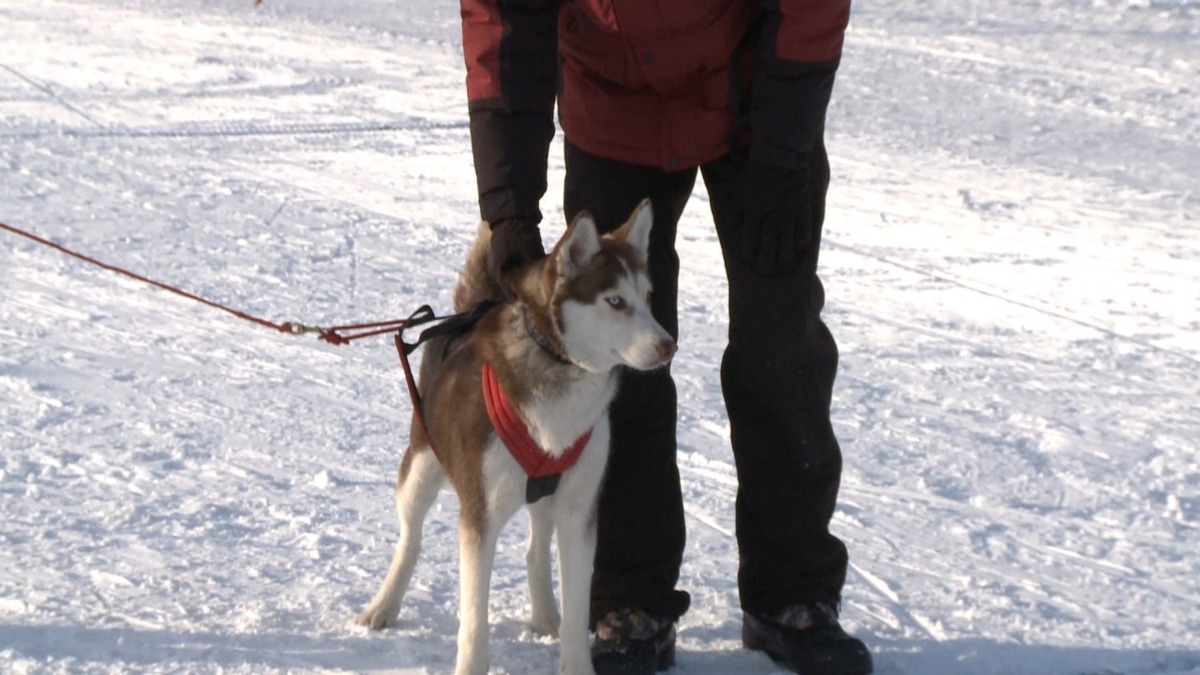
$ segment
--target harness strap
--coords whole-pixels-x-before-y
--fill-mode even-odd
[[[406,355],[410,354],[423,343],[435,337],[447,335],[460,337],[468,332],[492,309],[497,306],[497,302],[489,300],[480,303],[468,312],[441,317],[437,317],[429,305],[423,305],[405,320],[396,335],[397,340]],[[438,324],[424,330],[415,342],[409,343],[402,340],[403,331],[412,327],[434,322]]]
[[[575,465],[591,437],[592,430],[588,429],[557,458],[541,448],[532,437],[527,427],[517,415],[490,365],[484,361],[481,376],[485,404],[489,418],[498,435],[510,453],[527,475],[526,502],[531,504],[555,492],[562,473]]]
[[[409,361],[408,356],[423,343],[435,337],[445,335],[460,337],[472,329],[497,303],[493,301],[484,301],[469,312],[437,318],[430,305],[423,305],[405,320],[395,335],[394,340],[403,369],[410,398],[413,404],[414,414],[420,429],[439,463],[446,466],[435,444],[424,416],[422,400]],[[422,331],[416,341],[411,343],[403,341],[403,333],[405,329],[433,322],[439,323]],[[451,339],[447,344],[445,354],[448,354],[456,339]]]

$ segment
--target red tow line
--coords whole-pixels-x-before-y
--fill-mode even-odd
[[[276,323],[207,299],[162,282],[151,279],[114,265],[103,262],[31,233],[0,222],[0,229],[4,230],[88,263],[142,282],[213,308],[226,312],[246,321],[284,333],[299,335],[314,333],[323,341],[336,345],[342,345],[358,339],[396,331],[405,325],[405,320],[396,320],[325,327],[311,326],[295,322]]]

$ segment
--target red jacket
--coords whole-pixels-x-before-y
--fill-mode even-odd
[[[540,219],[537,203],[546,190],[546,156],[554,131],[552,112],[557,95],[560,124],[569,140],[584,150],[607,158],[670,170],[691,168],[717,158],[749,140],[752,159],[777,166],[796,166],[821,135],[849,12],[849,0],[461,0],[471,129],[482,216],[491,223],[510,217]]]

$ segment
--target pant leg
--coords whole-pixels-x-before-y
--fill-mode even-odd
[[[840,482],[842,458],[830,421],[831,394],[839,358],[835,341],[820,317],[825,295],[816,270],[830,167],[822,144],[811,158],[813,229],[794,272],[771,280],[759,276],[739,259],[737,248],[744,201],[738,179],[738,165],[727,157],[702,166],[728,275],[730,315],[729,342],[722,361],[721,381],[731,426],[732,445],[739,478],[736,519],[740,557],[739,588],[743,610],[764,615],[798,602],[834,601],[840,596],[848,563],[846,547],[828,531]]]
[[[676,589],[685,542],[685,528],[679,473],[676,464],[677,393],[669,368],[646,372],[623,369],[616,398],[610,407],[612,446],[608,468],[601,492],[598,513],[598,542],[592,586],[591,610],[593,623],[609,611],[632,607],[673,620],[685,612],[691,599],[687,593]],[[564,211],[569,222],[581,211],[590,211],[602,233],[621,226],[644,197],[651,199],[654,222],[651,232],[648,264],[653,286],[651,312],[672,336],[678,338],[677,306],[679,261],[674,247],[677,224],[694,184],[697,170],[667,173],[655,168],[632,165],[591,155],[568,142],[565,149]]]

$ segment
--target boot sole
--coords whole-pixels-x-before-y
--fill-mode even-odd
[[[644,670],[634,670],[631,665],[616,666],[617,670],[608,671],[608,672],[635,673],[644,673],[663,672],[673,667],[676,662],[676,651],[675,642],[673,638],[670,642],[659,650],[653,645],[649,646],[654,650],[654,662],[651,668]],[[598,672],[604,668],[597,668]]]
[[[793,666],[788,663],[781,650],[770,642],[751,632],[743,622],[742,633],[743,646],[748,650],[761,652],[765,654],[775,662],[801,675],[871,675],[873,671],[873,664],[865,669],[852,672],[841,669],[834,669],[815,663],[813,668],[803,671],[795,670]]]

